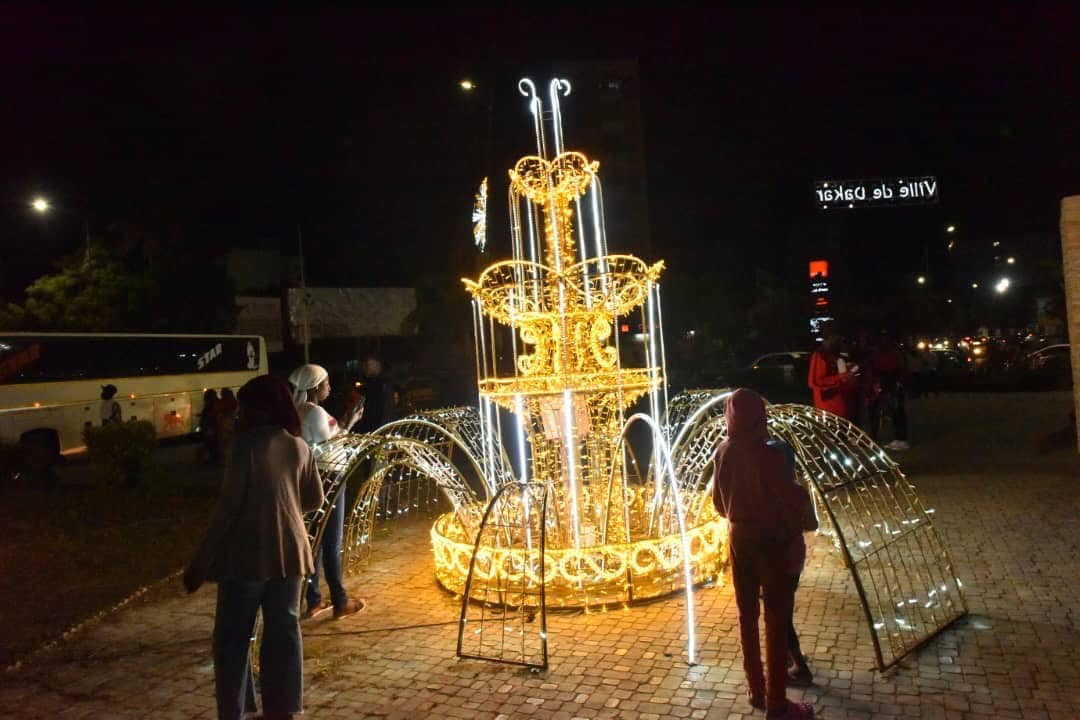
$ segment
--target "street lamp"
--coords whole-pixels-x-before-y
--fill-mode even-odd
[[[978,289],[979,285],[978,283],[972,283],[971,288],[974,289]]]
[[[956,229],[955,225],[949,224],[946,228],[946,232],[949,233],[954,233]]]
[[[468,79],[464,79],[459,83],[459,87],[466,92],[470,92],[476,88],[476,84],[472,81]]]
[[[999,280],[995,286],[995,289],[998,294],[1002,294],[1006,292],[1010,286],[1011,282],[1008,278],[1004,277]]]
[[[1015,264],[1016,261],[1014,256],[1009,256],[1007,259],[1007,263],[1011,265],[1011,264]]]
[[[46,198],[38,196],[32,201],[31,206],[37,213],[45,213],[50,209],[50,205]]]
[[[921,275],[920,274],[917,278],[917,283],[920,285],[925,285],[927,280],[925,276]]]

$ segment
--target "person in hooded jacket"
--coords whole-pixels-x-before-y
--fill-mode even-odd
[[[806,549],[802,531],[810,501],[807,490],[796,483],[782,447],[768,436],[764,400],[751,390],[738,389],[728,398],[726,410],[728,437],[715,451],[713,501],[718,512],[728,520],[730,557],[749,702],[753,707],[766,709],[767,718],[812,719],[814,709],[808,704],[789,701],[786,696],[789,633],[794,599],[793,576],[797,576]],[[759,596],[764,598],[767,673],[763,669],[758,628]]]
[[[811,356],[808,377],[808,386],[812,390],[814,407],[845,418],[851,418],[851,410],[849,406],[849,398],[856,385],[855,375],[847,370],[847,364],[839,354],[840,342],[839,337],[830,332],[825,337],[821,345]]]

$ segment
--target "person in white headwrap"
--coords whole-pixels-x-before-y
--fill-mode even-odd
[[[306,592],[307,608],[303,617],[307,619],[318,617],[332,610],[336,620],[358,613],[366,607],[363,599],[349,598],[343,585],[341,558],[346,488],[342,485],[338,498],[329,514],[321,545],[316,555],[314,573],[308,577]],[[307,363],[293,371],[289,377],[301,422],[302,438],[314,447],[340,433],[350,431],[363,414],[363,404],[358,405],[340,425],[320,404],[331,394],[328,373],[322,366]],[[319,587],[320,569],[325,569],[326,580],[331,596],[329,601],[322,598]]]

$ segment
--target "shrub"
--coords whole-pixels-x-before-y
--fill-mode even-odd
[[[106,482],[119,481],[126,487],[132,487],[140,483],[157,445],[157,436],[153,422],[132,420],[120,423],[111,423],[101,426],[86,426],[83,435],[91,464]]]

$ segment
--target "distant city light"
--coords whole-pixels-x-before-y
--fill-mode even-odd
[[[1015,264],[1016,260],[1014,259],[1016,258],[1011,256],[1007,258],[1007,263],[1010,264]]]
[[[954,225],[949,224],[946,228],[946,232],[950,233],[954,233],[956,229],[955,225]]]
[[[948,300],[947,298],[947,303],[950,304],[954,301],[950,298]]]
[[[971,287],[973,288],[971,289],[978,289],[979,286],[978,283],[972,283]]]
[[[1008,289],[1011,283],[1009,279],[1003,277],[996,283],[995,288],[996,292],[1000,294],[1005,293]]]
[[[1000,246],[1000,241],[994,241],[993,243],[993,247],[997,247]]]
[[[50,208],[50,204],[46,199],[41,197],[36,197],[32,202],[32,208],[36,211],[40,213],[47,212]]]
[[[922,275],[921,275],[917,277],[917,283],[923,286],[926,282],[926,277]]]
[[[459,84],[461,89],[467,92],[474,90],[476,86],[474,82],[468,79],[463,79]]]

